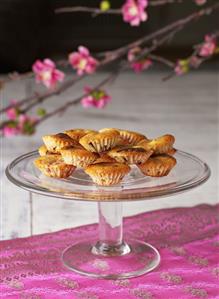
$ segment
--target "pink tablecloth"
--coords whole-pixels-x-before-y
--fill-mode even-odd
[[[160,249],[161,259],[161,264],[155,271],[137,278],[117,281],[92,279],[77,275],[65,269],[61,264],[60,255],[63,249],[71,244],[83,239],[89,239],[96,234],[97,225],[90,225],[32,237],[1,242],[1,263],[0,267],[1,275],[1,298],[41,299],[46,298],[57,299],[61,298],[114,299],[128,299],[141,298],[145,299],[212,298],[219,298],[219,205],[215,206],[202,205],[192,208],[180,208],[156,211],[131,217],[125,220],[125,234],[134,236],[150,243]]]

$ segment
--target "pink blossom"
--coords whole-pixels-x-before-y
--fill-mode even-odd
[[[78,48],[78,52],[72,52],[69,56],[69,62],[76,71],[77,69],[77,73],[78,75],[82,75],[85,73],[90,74],[94,73],[99,63],[95,58],[91,56],[89,51],[86,47],[82,46],[79,46]]]
[[[81,103],[84,108],[87,108],[94,107],[98,109],[102,109],[103,108],[110,102],[111,98],[104,90],[93,90],[93,89],[89,87],[85,87],[85,89],[84,89],[87,95],[81,100]]]
[[[15,120],[17,117],[17,109],[13,107],[14,108],[11,108],[6,111],[6,116],[7,114],[8,119],[13,120]]]
[[[206,0],[195,0],[195,3],[198,5],[203,5],[208,1]]]
[[[8,137],[20,134],[29,135],[33,134],[35,130],[35,125],[38,119],[36,117],[25,114],[16,114],[16,118],[12,120],[7,121],[7,123],[1,130],[1,134],[6,137]]]
[[[189,60],[189,64],[194,68],[198,68],[200,65],[202,61],[200,57],[194,56],[192,56]]]
[[[153,63],[151,59],[146,59],[148,58],[141,60],[140,60],[132,63],[131,66],[133,70],[137,73],[139,73],[144,70],[148,69]]]
[[[133,62],[135,59],[138,54],[139,56],[140,51],[141,53],[141,48],[139,47],[135,47],[131,49],[128,51],[128,53],[127,57],[129,62]]]
[[[148,4],[148,0],[126,0],[125,4],[122,7],[123,20],[126,22],[130,23],[131,26],[139,26],[140,22],[143,22],[147,20],[148,16],[145,10]]]
[[[32,67],[33,71],[36,75],[36,80],[37,82],[41,82],[48,88],[54,88],[59,80],[59,82],[62,82],[64,79],[65,74],[59,70],[57,69],[55,64],[52,60],[48,59],[44,59],[43,61],[39,60],[38,60],[34,63]]]
[[[35,128],[34,126],[36,122],[38,119],[35,117],[30,116],[25,114],[21,114],[18,119],[18,127],[19,131],[23,134],[32,134],[34,132]]]
[[[203,57],[207,57],[212,55],[214,52],[216,48],[216,44],[215,39],[208,35],[205,36],[205,41],[202,45],[199,51],[199,55]]]
[[[38,119],[35,117],[30,116],[26,114],[21,114],[18,119],[19,123],[20,128],[21,127],[27,122],[33,123],[34,124]]]
[[[8,119],[13,120],[15,120],[16,119],[18,114],[19,114],[19,110],[15,107],[11,107],[13,108],[9,108],[6,112],[6,116],[7,114]],[[15,100],[11,100],[10,103],[12,105],[16,105],[17,101]]]
[[[9,137],[16,135],[20,133],[20,130],[16,127],[12,127],[9,125],[7,126],[6,126],[2,129],[2,133],[4,135],[2,136]]]
[[[180,76],[181,75],[182,75],[188,72],[189,70],[189,61],[187,60],[178,60],[174,69],[176,74]]]
[[[140,47],[136,47],[129,50],[128,55],[128,60],[131,64],[132,69],[137,73],[138,73],[149,68],[153,63],[152,60],[146,57],[135,61],[135,60],[137,56],[141,51],[141,49]]]
[[[19,117],[19,123],[21,123],[21,124],[28,120],[29,118],[29,116],[25,114],[21,114]]]

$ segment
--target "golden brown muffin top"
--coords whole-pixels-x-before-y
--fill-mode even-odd
[[[38,149],[38,151],[41,157],[42,156],[43,156],[51,154],[55,154],[55,152],[49,151],[45,145],[41,145]]]
[[[101,150],[99,151],[105,151],[105,150],[110,148],[111,146],[111,142],[116,145],[119,141],[120,140],[120,136],[118,132],[114,130],[110,130],[99,133],[91,133],[84,136],[79,140],[79,143],[88,150],[96,152],[99,150],[97,150],[97,146],[98,144]]]
[[[35,166],[39,167],[39,168],[48,166],[49,165],[54,164],[52,165],[64,164],[63,160],[61,156],[61,155],[56,154],[52,154],[50,155],[42,156],[37,158],[34,162]]]
[[[121,136],[123,140],[127,141],[128,143],[133,145],[137,144],[140,140],[146,139],[147,141],[147,137],[142,134],[139,133],[134,131],[124,130],[119,129],[118,132],[119,130],[120,136]]]
[[[71,138],[77,141],[78,143],[79,141],[79,139],[86,135],[90,133],[95,133],[96,131],[88,129],[69,129],[71,130],[67,130],[63,132]]]
[[[83,157],[92,157],[90,156],[98,158],[99,156],[98,154],[91,152],[90,152],[85,149],[81,148],[74,147],[72,148],[65,148],[60,151],[62,155],[75,155]]]
[[[106,153],[100,153],[98,159],[97,157],[97,161],[96,159],[92,164],[103,163],[112,163],[117,161],[111,157]]]
[[[51,135],[46,135],[42,137],[44,143],[49,151],[57,151],[63,148],[63,147],[74,146],[77,144],[75,140],[72,139],[67,135],[63,133],[57,133],[59,134]]]
[[[142,147],[146,149],[147,150],[153,150],[154,153],[157,154],[167,153],[170,149],[171,150],[175,141],[175,137],[173,135],[167,134],[151,140],[141,140],[137,145]]]

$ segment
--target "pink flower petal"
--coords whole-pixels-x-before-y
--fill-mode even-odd
[[[84,97],[81,101],[81,103],[84,108],[88,108],[93,107],[95,106],[95,102],[93,98],[90,96],[86,96],[88,97]]]
[[[84,90],[88,95],[92,90],[92,88],[88,86],[86,86],[85,85]]]
[[[33,72],[37,73],[43,70],[44,66],[42,62],[39,60],[38,60],[33,64],[32,68]]]
[[[79,53],[85,56],[89,56],[90,54],[89,50],[87,50],[89,49],[83,46],[79,46],[78,49]]]
[[[53,73],[53,76],[55,81],[60,81],[61,83],[64,79],[65,75],[63,72],[56,69],[55,69]]]
[[[45,66],[48,66],[50,68],[55,68],[55,64],[51,59],[47,58],[48,59],[44,59],[44,61],[43,61]]]
[[[131,20],[130,23],[132,26],[139,26],[141,20],[139,19],[141,18],[135,18]]]
[[[203,57],[207,57],[212,55],[212,53],[213,55],[216,48],[216,43],[215,39],[208,35],[205,36],[205,41],[202,45],[199,51],[199,55]]]
[[[196,4],[199,5],[203,5],[208,1],[206,0],[195,0]]]
[[[23,123],[28,120],[28,116],[24,114],[21,114],[19,117],[19,123]]]
[[[148,14],[147,16],[146,12],[142,12],[141,15],[141,21],[143,21],[143,22],[147,20],[148,18]]]
[[[11,108],[7,110],[6,113],[7,117],[11,120],[15,120],[17,117],[17,113],[16,108]]]
[[[79,63],[81,56],[79,53],[75,52],[74,52],[70,54],[69,55],[69,61],[72,66],[74,66],[74,65]]]
[[[4,127],[2,131],[3,131],[3,135],[6,137],[11,137],[15,135],[19,134],[19,132],[20,132],[18,128],[12,128],[8,126]]]
[[[138,0],[139,5],[143,8],[146,8],[148,5],[148,0]]]

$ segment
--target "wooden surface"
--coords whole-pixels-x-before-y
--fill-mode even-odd
[[[41,143],[40,139],[41,135],[61,131],[68,128],[80,127],[97,129],[103,127],[116,127],[137,130],[151,137],[170,132],[176,136],[176,147],[194,154],[207,162],[211,167],[212,175],[209,181],[204,185],[189,192],[172,197],[124,204],[124,215],[130,215],[150,210],[180,206],[192,206],[202,203],[216,204],[219,197],[218,183],[219,179],[218,175],[219,163],[218,151],[219,133],[219,100],[218,73],[203,71],[195,72],[181,78],[175,78],[165,83],[160,82],[165,73],[157,72],[146,73],[142,75],[135,75],[131,73],[125,73],[109,88],[113,99],[112,103],[105,109],[101,111],[95,110],[85,110],[80,107],[71,108],[62,118],[50,119],[39,127],[37,134],[31,137],[19,137],[1,140],[1,163],[0,167],[1,179],[1,238],[6,239],[53,231],[97,221],[96,203],[77,202],[45,197],[37,195],[31,195],[27,192],[15,186],[7,180],[4,174],[5,167],[12,159],[25,152],[36,149]],[[11,98],[22,98],[26,94],[32,92],[33,85],[27,82],[15,82],[7,87],[1,95],[4,102]],[[78,86],[62,95],[47,101],[47,107],[56,107],[58,102],[71,99],[80,93],[82,85]],[[100,79],[101,75],[92,76],[89,84]]]

